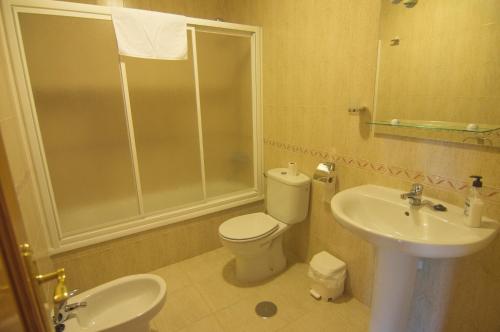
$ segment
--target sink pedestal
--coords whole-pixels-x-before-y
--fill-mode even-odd
[[[499,223],[483,216],[481,227],[475,228],[468,227],[464,223],[463,207],[432,199],[434,203],[447,206],[447,211],[437,211],[428,207],[413,207],[401,201],[401,191],[374,185],[363,185],[339,192],[332,198],[331,209],[336,221],[373,244],[377,251],[377,261],[370,328],[370,332],[402,332],[407,330],[409,311],[415,286],[418,260],[422,258],[434,259],[453,258],[470,255],[486,247],[497,235],[499,228]]]
[[[406,331],[410,306],[415,284],[418,258],[411,256],[399,251],[378,247],[374,287],[371,310],[370,332],[397,332]]]

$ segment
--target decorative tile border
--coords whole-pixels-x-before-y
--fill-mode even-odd
[[[380,174],[398,178],[409,181],[417,181],[427,185],[449,191],[459,192],[464,194],[468,188],[468,182],[439,175],[427,174],[421,171],[407,169],[392,165],[387,165],[383,163],[333,153],[309,148],[297,145],[280,142],[270,139],[264,138],[264,144],[271,147],[281,150],[309,155],[309,156],[335,162],[350,167],[358,168]],[[483,195],[484,199],[496,204],[500,204],[500,188],[491,186],[483,186]]]

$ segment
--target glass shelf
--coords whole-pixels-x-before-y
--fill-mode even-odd
[[[467,129],[468,124],[464,123],[453,122],[435,121],[424,121],[402,120],[396,124],[392,124],[390,120],[377,120],[368,122],[366,123],[372,125],[376,125],[387,126],[397,128],[397,127],[406,128],[415,128],[435,130],[450,131],[458,132],[479,133],[487,133],[495,131],[500,129],[500,125],[494,125],[478,124],[478,128],[474,129]]]

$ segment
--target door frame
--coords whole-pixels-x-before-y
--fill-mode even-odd
[[[26,331],[34,331],[47,332],[51,330],[43,303],[37,294],[40,294],[40,287],[35,281],[29,269],[25,263],[25,259],[21,253],[21,242],[26,242],[26,234],[17,199],[4,145],[2,136],[0,134],[0,252],[5,263],[10,285],[14,294],[20,319]]]

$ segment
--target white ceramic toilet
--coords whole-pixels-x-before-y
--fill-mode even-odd
[[[309,204],[310,178],[303,174],[293,175],[285,168],[277,168],[266,171],[266,203],[267,213],[256,213],[244,215],[229,219],[219,226],[219,235],[223,245],[233,252],[236,258],[236,279],[245,282],[256,282],[267,278],[282,271],[286,266],[286,259],[283,252],[282,245],[283,233],[294,224],[301,222],[306,218]]]

